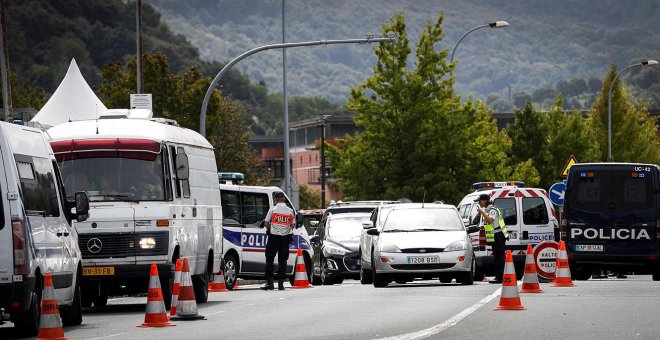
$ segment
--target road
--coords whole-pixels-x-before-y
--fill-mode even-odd
[[[576,287],[562,288],[541,284],[545,292],[540,294],[521,294],[522,303],[528,309],[523,311],[493,311],[499,301],[499,287],[478,281],[472,286],[441,284],[436,281],[419,281],[405,285],[393,284],[387,288],[377,289],[349,279],[343,285],[316,287],[308,289],[263,292],[255,285],[242,287],[236,291],[225,293],[211,293],[208,303],[199,305],[199,313],[205,316],[207,320],[176,322],[176,327],[158,328],[137,328],[144,318],[146,297],[112,298],[106,308],[85,310],[83,325],[65,328],[65,335],[72,339],[137,339],[141,338],[178,339],[376,339],[388,338],[392,340],[433,339],[556,339],[560,338],[585,339],[657,338],[657,316],[660,311],[660,282],[653,282],[649,276],[629,276],[629,279],[613,279],[578,281]],[[0,327],[0,339],[16,338],[10,323]]]

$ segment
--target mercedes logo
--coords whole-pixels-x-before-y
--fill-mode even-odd
[[[95,254],[100,252],[102,248],[103,245],[102,242],[99,238],[90,238],[87,243],[87,247],[90,252]]]

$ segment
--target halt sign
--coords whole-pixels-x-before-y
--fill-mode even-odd
[[[556,264],[556,260],[558,255],[558,243],[553,241],[543,241],[534,247],[533,249],[537,272],[540,277],[547,279],[555,279]]]

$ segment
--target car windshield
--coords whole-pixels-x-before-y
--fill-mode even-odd
[[[387,217],[383,228],[383,232],[395,232],[436,231],[459,230],[464,230],[463,224],[458,214],[454,209],[420,208],[411,209],[397,209],[390,212]]]
[[[68,196],[72,198],[75,192],[84,191],[88,194],[90,201],[161,201],[165,199],[164,182],[164,169],[161,153],[152,160],[120,157],[114,158],[83,158],[68,160],[60,162],[64,185]]]
[[[351,215],[342,214],[342,215],[330,217],[327,223],[327,236],[334,239],[341,240],[348,240],[359,239],[362,231],[362,222],[369,220],[370,214],[349,214]]]

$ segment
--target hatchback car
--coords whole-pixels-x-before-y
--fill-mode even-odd
[[[390,282],[405,283],[418,278],[426,279],[437,278],[443,283],[450,283],[454,278],[459,283],[470,286],[473,282],[475,265],[473,253],[468,235],[456,208],[452,205],[411,203],[380,207],[373,212],[369,221],[364,222],[361,238],[361,260],[362,264],[360,279],[363,284],[372,283],[376,287],[386,287]]]

